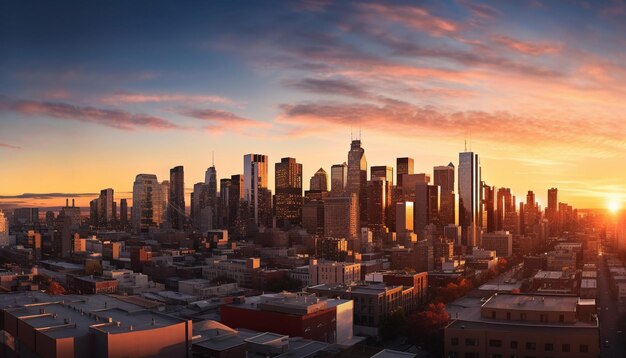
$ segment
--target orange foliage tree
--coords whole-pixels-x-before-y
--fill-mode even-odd
[[[62,285],[55,281],[52,281],[49,285],[47,292],[48,294],[53,295],[61,295],[65,294],[65,289]]]
[[[428,304],[423,311],[417,311],[412,313],[407,320],[407,335],[414,343],[423,345],[430,348],[441,348],[443,341],[443,330],[450,321],[450,317],[443,303]]]

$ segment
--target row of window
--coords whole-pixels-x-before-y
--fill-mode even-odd
[[[496,348],[503,347],[503,343],[502,340],[494,339],[490,339],[488,342],[489,347],[494,347]],[[474,338],[465,338],[465,346],[479,346],[479,340]],[[525,350],[537,350],[537,342],[525,342]],[[567,353],[572,351],[572,348],[570,344],[561,344],[561,352]],[[552,343],[544,343],[544,351],[554,351],[556,346]],[[589,350],[589,346],[586,344],[580,344],[578,348],[580,353],[587,353]],[[458,337],[452,337],[451,340],[451,346],[459,346],[459,341]],[[519,346],[517,341],[510,341],[509,347],[512,349],[518,349]]]

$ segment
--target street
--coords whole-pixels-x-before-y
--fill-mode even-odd
[[[601,343],[601,357],[626,357],[622,342],[623,338],[623,333],[617,333],[617,322],[619,315],[616,302],[612,299],[610,291],[608,268],[604,260],[601,256],[598,261],[599,272],[598,273],[597,302],[599,317]],[[606,341],[608,341],[608,347],[604,346]]]

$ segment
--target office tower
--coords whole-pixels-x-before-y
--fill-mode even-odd
[[[357,194],[359,210],[359,219],[361,227],[367,223],[367,196],[366,192],[367,178],[367,163],[363,148],[361,146],[361,140],[353,140],[351,143],[351,148],[348,154],[348,178],[346,187],[348,192]]]
[[[376,178],[381,178],[385,180],[393,185],[393,168],[389,166],[372,166],[370,170],[370,180],[374,180]]]
[[[539,234],[539,225],[540,217],[539,211],[534,192],[532,191],[528,191],[526,199],[526,203],[524,206],[524,233],[528,235],[532,233]]]
[[[164,189],[164,185],[158,182],[156,175],[152,174],[138,174],[133,185],[132,212],[131,218],[133,228],[140,232],[147,233],[150,227],[158,227],[165,221],[166,205],[166,193]]]
[[[479,232],[481,213],[481,192],[480,187],[481,177],[479,159],[478,155],[472,152],[460,152],[459,157],[458,182],[459,206],[459,219],[462,230],[462,245],[470,247],[477,246]]]
[[[13,212],[13,221],[14,225],[33,225],[39,223],[39,208],[16,208]]]
[[[301,220],[303,200],[302,193],[303,174],[302,173],[302,164],[296,162],[295,158],[282,158],[280,162],[275,164],[275,209],[277,224],[280,227],[287,227],[299,224]],[[313,185],[313,179],[322,171],[324,179],[324,184],[326,184],[326,174],[321,168],[311,180]]]
[[[100,203],[101,199],[99,197],[90,201],[90,224],[93,226],[99,226],[100,224],[100,219],[98,214],[99,214],[101,204]]]
[[[211,220],[212,224],[211,228],[215,228],[218,221],[218,217],[217,180],[217,174],[216,169],[214,165],[213,165],[207,169],[205,173],[205,184],[207,187],[206,199],[206,203],[205,207],[210,208],[212,215]]]
[[[3,211],[0,210],[0,247],[8,246],[9,244],[9,225],[8,220],[5,216]]]
[[[328,191],[328,176],[326,172],[323,168],[321,168],[311,177],[310,182],[310,187],[309,187],[311,191],[320,191],[324,192]]]
[[[46,212],[45,219],[46,225],[51,226],[49,227],[53,226],[55,219],[55,213],[52,211],[50,210]]]
[[[323,236],[324,234],[324,201],[320,200],[313,200],[308,202],[303,205],[302,214],[302,226],[309,234]]]
[[[341,164],[336,164],[331,167],[331,191],[336,192],[342,192],[346,189],[348,172],[348,166],[345,162]]]
[[[397,179],[395,184],[399,187],[403,187],[403,181],[402,176],[406,174],[414,174],[414,162],[413,158],[404,157],[402,158],[397,158],[396,163]]]
[[[244,188],[244,176],[240,174],[232,175],[228,187],[228,227],[229,233],[234,238],[238,239],[245,238],[247,233],[248,223],[250,216],[250,212],[248,204],[245,199]]]
[[[402,177],[403,185],[401,188],[401,200],[408,201],[414,201],[415,199],[416,189],[417,185],[426,184],[430,184],[430,175],[423,173],[418,174],[403,174]]]
[[[268,183],[268,159],[267,155],[255,154],[244,155],[244,197],[248,204],[251,218],[256,226],[263,224],[267,226],[267,216],[271,216],[271,200],[267,203],[266,198]]]
[[[438,221],[440,202],[440,188],[439,186],[422,183],[416,185],[414,213],[414,230],[419,236],[424,237],[423,232],[427,225],[433,224],[437,225]]]
[[[79,229],[81,224],[81,215],[80,208],[75,206],[74,199],[72,199],[72,206],[69,205],[69,200],[66,199],[66,206],[62,208],[57,220],[58,224],[56,228],[53,245],[56,256],[65,258],[70,256],[72,247],[72,238]]]
[[[101,190],[98,202],[97,213],[97,217],[100,225],[105,226],[109,225],[113,223],[115,218],[115,213],[113,209],[114,205],[114,190],[110,188]]]
[[[496,231],[502,231],[504,228],[505,214],[510,211],[515,211],[514,201],[512,201],[512,196],[510,188],[499,188],[497,192],[496,205]]]
[[[191,197],[191,218],[193,227],[201,231],[207,231],[213,227],[213,209],[210,205],[210,186],[202,182],[194,184],[193,191]]]
[[[180,230],[184,229],[185,223],[185,202],[184,179],[184,171],[183,166],[176,166],[170,170],[169,192],[168,209],[168,217],[171,227],[176,230]]]
[[[396,230],[399,235],[405,233],[414,231],[414,202],[409,201],[396,202]]]
[[[119,220],[121,225],[124,226],[128,225],[128,208],[127,199],[121,199],[120,202],[120,220]]]
[[[495,232],[496,228],[496,224],[495,220],[496,216],[496,187],[492,187],[488,185],[484,182],[481,183],[482,197],[483,199],[482,204],[483,208],[482,229],[490,233]]]
[[[387,181],[384,177],[375,177],[367,183],[367,205],[368,227],[376,234],[384,232],[387,225],[389,213],[389,209],[391,205],[391,200],[390,196],[391,188],[391,183]]]
[[[346,195],[332,196],[327,197],[324,201],[324,236],[329,237],[350,239],[354,239],[358,236],[359,220],[359,211],[357,193],[346,193]]]
[[[549,228],[550,236],[555,236],[559,233],[558,212],[558,188],[552,188],[548,190],[548,205],[546,211],[546,216],[548,220],[549,224]]]
[[[434,184],[440,187],[441,196],[440,219],[440,224],[444,226],[457,223],[456,214],[455,173],[455,166],[450,162],[447,166],[436,166],[433,171],[434,177]]]
[[[219,223],[216,227],[223,229],[229,227],[229,192],[230,188],[231,180],[230,178],[224,178],[220,180],[220,186],[219,205],[218,210],[219,214]]]

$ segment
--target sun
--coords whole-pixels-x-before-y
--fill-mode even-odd
[[[621,207],[621,203],[618,201],[614,199],[610,199],[607,203],[607,209],[613,214],[617,213],[620,209]]]

